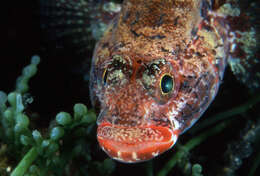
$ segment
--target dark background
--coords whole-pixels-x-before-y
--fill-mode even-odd
[[[33,104],[29,106],[35,111],[39,113],[46,118],[40,124],[45,126],[49,124],[49,119],[52,119],[56,113],[62,110],[71,111],[75,103],[81,102],[90,106],[88,98],[88,85],[84,78],[85,74],[89,71],[87,69],[83,70],[81,66],[84,58],[91,60],[92,50],[85,58],[81,55],[77,54],[73,48],[60,46],[45,30],[40,27],[41,22],[43,21],[40,16],[40,7],[37,1],[33,0],[27,1],[8,1],[7,5],[4,7],[3,16],[4,17],[1,25],[2,31],[0,35],[2,45],[0,55],[0,89],[6,92],[14,91],[16,78],[21,74],[23,67],[29,64],[32,56],[38,54],[41,58],[41,62],[38,66],[38,73],[29,81],[30,89],[29,91],[34,99]]]

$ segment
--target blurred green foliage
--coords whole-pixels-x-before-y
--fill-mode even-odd
[[[28,97],[25,96],[29,89],[28,82],[32,76],[36,74],[37,70],[37,66],[40,62],[40,58],[37,56],[33,56],[30,64],[24,68],[21,76],[17,79],[16,90],[8,94],[0,91],[0,146],[0,175],[3,176],[7,175],[16,176],[29,176],[56,175],[108,175],[112,173],[115,168],[115,163],[110,159],[106,159],[103,161],[95,161],[91,155],[91,145],[96,144],[96,140],[93,136],[95,133],[95,126],[96,116],[94,112],[90,110],[89,111],[85,105],[79,103],[74,105],[74,114],[72,115],[66,112],[61,112],[57,114],[55,120],[50,125],[49,130],[34,129],[30,122],[31,117],[25,112],[25,103]],[[76,166],[73,160],[78,158],[79,156],[84,162],[84,166]],[[16,163],[18,163],[15,168]]]

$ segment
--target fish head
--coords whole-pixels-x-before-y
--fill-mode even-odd
[[[140,0],[141,5],[125,1],[120,14],[113,20],[101,39],[97,44],[93,55],[90,80],[90,93],[93,105],[100,110],[98,120],[97,139],[102,149],[112,158],[122,162],[133,163],[149,160],[168,150],[176,143],[178,136],[194,124],[207,108],[216,95],[220,79],[218,68],[224,57],[218,57],[214,51],[216,44],[217,35],[213,32],[206,31],[201,28],[202,24],[199,9],[200,5],[199,1],[190,4],[179,1],[176,5],[175,1],[168,1],[170,6],[158,3],[167,13],[161,14],[159,8],[153,8],[155,4]],[[177,11],[173,8],[167,8],[173,6],[182,6],[186,4],[187,8]],[[140,8],[140,14],[135,12],[136,8]],[[162,24],[160,19],[164,19]],[[150,15],[152,9],[153,15]]]
[[[178,121],[174,119],[171,110],[176,103],[174,100],[178,94],[179,84],[179,78],[177,72],[177,67],[172,63],[163,58],[148,59],[140,58],[137,56],[130,56],[122,53],[113,54],[108,60],[107,59],[92,70],[92,82],[94,83],[91,88],[92,92],[91,94],[95,95],[100,107],[100,113],[97,122],[98,125],[97,134],[98,141],[102,149],[111,157],[122,162],[133,163],[148,160],[155,157],[171,148],[177,140],[180,130],[180,125]]]

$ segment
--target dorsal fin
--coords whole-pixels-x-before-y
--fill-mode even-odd
[[[113,17],[120,11],[120,5],[115,3],[110,2],[106,0],[99,1],[79,0],[40,0],[40,7],[41,27],[47,34],[47,40],[52,39],[50,40],[60,41],[61,45],[68,44],[75,48],[76,47],[78,51],[83,51],[87,49],[91,48],[95,45],[93,43],[101,37],[107,26],[110,22]]]

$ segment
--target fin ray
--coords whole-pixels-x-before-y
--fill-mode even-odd
[[[69,44],[73,47],[79,47],[75,45],[81,44],[79,45],[86,48],[94,46],[95,41],[101,37],[109,22],[120,10],[120,5],[115,3],[111,3],[105,0],[100,1],[96,2],[92,0],[40,0],[40,11],[41,27],[47,36],[47,40],[51,40],[55,41],[60,40],[61,44],[65,41],[64,43]],[[85,49],[83,48],[78,51]]]

